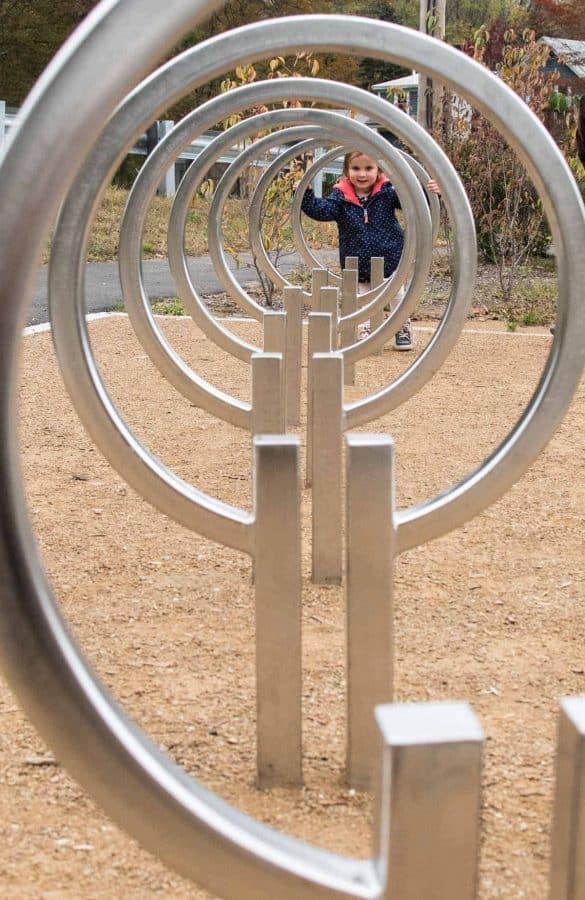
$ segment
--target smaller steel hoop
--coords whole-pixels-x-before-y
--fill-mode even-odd
[[[198,297],[188,273],[184,249],[184,225],[191,197],[204,177],[205,168],[219,155],[220,150],[210,145],[187,171],[180,185],[171,211],[168,246],[170,268],[182,299],[190,301],[189,310],[210,337],[223,349],[243,359],[236,346],[231,347],[230,333],[224,328],[215,325],[212,333],[209,321],[211,317]],[[266,81],[237,88],[222,97],[222,118],[255,103],[297,98],[301,89],[307,93],[309,99],[319,99],[324,89],[320,83],[312,79]],[[416,179],[411,180],[412,171],[399,159],[396,164],[397,182],[405,202],[405,209],[411,221],[420,218],[419,231],[426,242],[430,242],[430,219],[426,202],[414,207],[414,214],[409,212],[411,190],[422,198],[422,190]],[[343,118],[343,127],[362,134],[361,143],[371,148],[370,152],[383,159],[388,149],[388,143],[360,123]],[[211,124],[217,120],[217,100],[210,101],[188,116],[176,127],[181,129],[174,148],[195,134],[194,122],[198,112],[212,110],[207,119]],[[260,117],[256,116],[229,129],[240,139],[243,135],[252,133]],[[314,110],[291,109],[273,111],[273,115],[288,112],[293,123],[303,122]],[[332,82],[327,82],[327,93],[332,99],[342,102],[347,86]],[[331,116],[332,127],[338,128],[340,116],[332,112],[321,111],[321,121],[327,122],[326,116]],[[403,312],[405,319],[417,299],[413,292],[412,299],[406,298]],[[161,175],[170,158],[168,147],[163,149],[165,163],[157,166],[157,175]],[[139,244],[136,240],[134,252],[129,255],[134,267]],[[228,139],[222,135],[215,139],[222,148]],[[374,98],[379,104],[378,113],[384,114],[384,101]],[[421,256],[430,261],[430,255],[423,246]],[[215,237],[210,250],[215,261],[218,257],[213,247]],[[261,122],[267,122],[268,113],[263,113]],[[229,99],[232,104],[226,112],[225,103]],[[384,325],[395,323],[395,317],[386,321]],[[418,280],[425,281],[422,268]],[[357,89],[352,89],[359,96],[365,93]],[[164,140],[170,141],[176,129]],[[148,161],[136,180],[141,178]],[[132,276],[135,283],[138,275],[136,271]],[[143,208],[140,215],[146,215]],[[154,181],[149,173],[149,181]]]
[[[407,396],[411,396],[416,369],[413,365],[405,375],[374,394],[360,400],[351,406],[352,410],[357,408],[364,420],[392,409]],[[256,189],[252,206],[256,203],[258,209],[263,199],[263,191],[270,182],[273,173],[304,149],[308,149],[315,142],[311,141],[299,146],[295,146],[279,156],[262,177]],[[446,199],[451,208],[458,209],[465,200],[465,193],[460,181],[456,179],[456,194],[452,198],[453,188],[448,179],[446,194]],[[231,166],[235,169],[227,183],[223,195],[225,196],[241,170],[254,153],[254,146],[247,151],[247,157],[242,156]],[[384,302],[385,293],[378,292],[379,296],[361,311],[361,318],[357,317],[355,313],[342,318],[341,322],[360,321],[367,318],[369,309]],[[400,156],[409,164],[422,186],[423,179],[429,180],[422,166],[406,154],[401,152]],[[473,282],[468,282],[468,294],[453,292],[449,302],[452,307],[455,303],[456,311],[461,305],[461,297],[465,298],[464,310],[466,310],[470,292],[473,288]],[[468,239],[474,235],[473,220],[468,216],[462,227]],[[433,196],[436,202],[433,238],[435,238],[439,226],[437,197]],[[383,329],[391,333],[396,314],[384,322]],[[365,349],[368,342],[364,340],[357,343],[361,358],[366,355]],[[284,131],[284,136],[289,136],[291,141],[297,136]],[[388,280],[385,285],[386,291],[392,286],[392,280]],[[415,303],[422,290],[420,283],[415,298]],[[217,212],[211,219],[216,222],[220,217]],[[346,356],[349,348],[340,351]],[[251,228],[257,237],[258,229]],[[418,265],[424,265],[419,256]],[[449,321],[450,309],[445,317]],[[463,321],[459,315],[458,321],[461,325]],[[468,247],[475,248],[473,241]],[[262,145],[256,149],[261,152]],[[255,221],[251,213],[251,222]],[[418,387],[423,385],[419,382]]]
[[[322,130],[306,125],[301,125],[266,135],[241,152],[222,175],[216,187],[210,209],[208,227],[210,255],[220,282],[226,291],[238,302],[244,292],[227,267],[222,236],[222,219],[226,201],[232,188],[245,167],[249,165],[266,149],[286,143],[312,137],[317,140],[317,135],[322,134]],[[250,244],[259,266],[279,288],[290,284],[272,265],[266,266],[266,252],[254,233],[255,224],[252,213],[262,178],[255,188],[250,208],[249,227]],[[249,298],[256,308],[255,317],[263,316],[264,308]],[[277,157],[277,162],[286,155],[285,151]],[[307,293],[303,291],[303,297],[307,298]]]
[[[265,128],[289,122],[300,123],[316,121],[341,128],[338,114],[317,110],[289,109],[264,113],[236,125],[223,135],[219,135],[189,168],[181,182],[174,201],[169,222],[169,239],[168,244],[170,267],[179,289],[179,295],[186,301],[200,303],[187,270],[183,238],[186,216],[192,196],[203,179],[206,170],[219,156],[226,146],[251,134],[258,128]],[[228,269],[222,247],[220,222],[223,203],[232,184],[239,173],[230,167],[220,181],[210,212],[210,234],[209,243],[210,255],[223,288],[251,314],[257,319],[263,316],[264,308],[252,301],[237,283]],[[343,118],[341,124],[353,134],[355,128],[365,128],[365,126]],[[248,151],[244,151],[245,156],[240,156],[236,162],[243,166],[248,158]],[[367,140],[372,134],[367,128],[359,140]],[[262,82],[255,85],[258,89],[262,85],[270,86],[273,82]],[[425,216],[420,212],[421,230]],[[268,135],[262,146],[271,143]],[[227,344],[221,344],[222,348],[229,351]],[[388,148],[379,146],[377,152]],[[167,151],[164,159],[170,159]],[[209,331],[207,336],[214,337]]]
[[[244,167],[266,147],[271,145],[271,139],[275,143],[297,141],[305,135],[302,130],[287,129],[280,134],[266,136],[243,152],[224,174],[217,188],[210,212],[210,246],[221,245],[220,225],[222,209],[229,192]],[[250,229],[252,249],[265,273],[280,286],[286,286],[288,282],[277,271],[269,259],[260,240],[260,211],[267,187],[272,181],[276,172],[300,151],[298,147],[294,147],[281,154],[262,176],[255,190],[250,209]],[[325,127],[331,130],[332,115],[341,120],[335,139],[337,140],[347,120],[334,113],[308,109],[306,113],[306,122],[321,123],[320,136],[326,135]],[[415,207],[419,222],[419,229],[423,228],[427,220],[422,205],[424,201],[422,195],[414,194]],[[223,286],[227,286],[227,278],[236,286],[230,273],[224,268],[226,279]],[[358,136],[358,140],[367,140],[369,131],[362,138]],[[309,142],[302,146],[308,150]],[[389,293],[386,289],[383,298]],[[410,230],[415,231],[413,224]],[[305,132],[308,137],[311,132]],[[367,318],[367,312],[362,318]],[[310,145],[315,145],[313,140]]]
[[[293,201],[291,212],[292,227],[297,247],[307,266],[321,268],[321,264],[313,255],[305,240],[301,222],[301,212],[302,202],[305,191],[319,170],[330,161],[337,158],[339,148],[334,148],[325,153],[308,168],[302,176],[297,187]],[[404,283],[414,262],[414,243],[407,229],[404,248],[398,266],[389,279],[390,285],[387,292],[392,297],[396,292],[399,286]],[[368,306],[379,298],[381,287],[377,287],[360,296],[360,302]],[[328,270],[328,282],[333,286],[340,286],[342,282],[341,276]]]
[[[275,283],[284,285],[288,283],[276,270],[265,251],[259,238],[261,208],[268,189],[281,167],[300,152],[305,152],[315,146],[322,146],[323,134],[320,142],[302,147],[290,148],[271,164],[261,178],[255,191],[250,210],[250,226],[252,237],[252,249],[259,259],[265,263],[264,272],[273,279],[278,276]],[[357,324],[367,319],[373,310],[393,298],[396,292],[395,285],[402,283],[400,273],[412,267],[416,242],[416,229],[412,221],[406,235],[405,244],[398,268],[391,278],[386,280],[383,285],[360,296],[360,302],[365,304],[353,313],[341,317],[338,324],[353,322]],[[302,178],[293,199],[294,206],[298,194],[302,197]],[[427,223],[427,217],[419,214],[419,228]],[[322,268],[321,264],[315,259],[315,267]],[[417,205],[421,199],[417,193],[416,198]],[[368,298],[374,296],[373,301],[367,302]],[[342,280],[336,275],[337,284]],[[337,133],[336,140],[340,139]]]
[[[315,160],[301,179],[293,201],[291,216],[293,231],[297,248],[309,268],[322,267],[320,262],[313,254],[306,241],[301,224],[301,212],[302,198],[305,187],[314,179],[316,175],[328,162],[337,158],[343,150],[338,147],[327,152]],[[429,177],[423,167],[409,154],[399,151],[403,154],[415,172],[427,196],[430,208],[432,224],[432,243],[435,244],[440,224],[440,206],[437,196],[426,191],[426,187]],[[379,303],[372,304],[372,297],[375,302],[380,296],[380,286],[360,296],[360,301],[363,305],[361,312],[367,310],[371,314]],[[390,278],[392,284],[391,295],[395,293],[397,286],[403,284],[407,277],[406,268],[403,264],[404,258],[404,253],[399,265]],[[328,270],[328,280],[331,285],[341,285],[341,277]],[[355,321],[364,321],[360,319]]]
[[[456,273],[445,313],[430,343],[403,375],[382,391],[361,399],[345,407],[348,427],[357,427],[384,413],[388,403],[393,408],[413,395],[440,366],[452,348],[464,324],[475,281],[476,259],[475,229],[473,217],[465,191],[455,170],[443,151],[417,123],[400,110],[377,97],[346,86],[346,92],[352,107],[366,112],[371,119],[387,126],[405,143],[415,151],[434,177],[441,182],[444,202],[455,231],[454,260]],[[356,362],[383,346],[396,327],[397,322],[403,321],[412,310],[422,289],[426,275],[418,265],[406,296],[398,308],[367,338],[343,349],[346,363]],[[423,266],[430,263],[430,257],[423,252],[420,257]],[[336,92],[338,83],[330,82],[332,92]]]
[[[228,147],[244,140],[256,133],[273,127],[304,122],[305,110],[291,109],[280,109],[257,114],[234,125],[224,133],[217,136],[195,159],[181,180],[170,213],[168,231],[168,246],[170,270],[177,285],[179,295],[195,320],[208,337],[232,355],[237,355],[230,343],[231,332],[222,326],[224,334],[219,333],[210,327],[209,319],[213,320],[195,289],[188,272],[184,244],[185,223],[191,201],[210,168]],[[234,289],[233,283],[226,274],[227,268],[221,249],[216,248],[215,241],[211,238],[209,252],[220,281],[232,298],[241,303],[245,311],[254,318],[261,321],[266,311],[244,293]],[[193,136],[193,113],[176,126],[190,140]],[[196,133],[200,126],[196,125]]]
[[[319,141],[327,140],[328,132],[323,128],[318,128],[318,119],[315,119],[315,124],[294,128],[289,128],[283,134],[288,133],[288,138],[283,137],[281,143],[289,143],[293,141],[303,141],[292,148],[284,148],[272,162],[266,167],[255,188],[250,205],[249,222],[250,247],[259,267],[270,280],[275,287],[282,288],[290,286],[290,282],[278,270],[268,255],[261,236],[261,219],[262,207],[267,189],[274,179],[275,174],[279,172],[293,156],[293,153],[306,151],[312,147],[319,146]],[[311,295],[308,291],[302,290],[303,301],[307,301]],[[239,175],[244,165],[240,165],[237,174],[234,170],[235,178]],[[269,172],[272,177],[268,180]],[[246,163],[250,162],[249,158]]]

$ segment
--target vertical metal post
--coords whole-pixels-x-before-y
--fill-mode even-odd
[[[371,287],[376,288],[381,286],[384,280],[384,257],[373,257],[371,260]],[[371,316],[371,329],[373,333],[384,321],[384,309],[380,308]],[[377,351],[377,355],[381,355],[382,349]]]
[[[342,448],[343,358],[341,353],[334,352],[327,354],[313,354],[313,440],[312,444],[313,466],[312,513],[312,579],[314,583],[341,583],[342,575]]]
[[[286,367],[284,364],[286,349],[286,325],[287,317],[285,311],[265,311],[263,319],[263,348],[265,353],[276,353],[281,354],[282,360],[280,379],[281,389],[281,394],[282,414],[284,418],[284,423],[282,431],[286,431],[287,414],[286,401],[287,401],[286,378]]]
[[[331,352],[332,332],[331,315],[327,313],[311,313],[308,317],[308,354],[307,377],[307,419],[306,442],[306,476],[305,483],[307,488],[312,485],[312,473],[313,463],[312,459],[313,431],[313,385],[314,381],[313,364],[313,357],[315,353],[327,353]]]
[[[290,435],[278,437],[263,435],[254,438],[255,581],[256,629],[257,725],[257,776],[260,787],[302,784],[301,726],[301,577],[299,437]]]
[[[321,169],[317,174],[313,180],[313,187],[314,193],[316,197],[321,198],[323,194],[323,170]],[[321,147],[315,150],[315,162],[323,155],[324,151]]]
[[[556,771],[556,782],[553,819],[550,888],[550,900],[585,900],[585,697],[561,698],[557,748]]]
[[[160,184],[157,192],[164,197],[174,197],[176,193],[175,161],[173,161]],[[163,139],[174,127],[175,123],[171,120],[162,120],[158,122],[159,134],[159,141]]]
[[[481,760],[483,733],[479,722],[469,704],[453,702],[391,704],[377,708],[375,714],[381,734],[381,763],[376,797],[375,854],[384,888],[383,900],[421,900],[425,898],[447,898],[451,900],[476,900],[479,829]]]
[[[270,310],[265,312],[263,318],[263,346],[264,352],[271,353],[280,353],[284,356],[286,344],[286,313],[283,311],[274,311]]]
[[[347,640],[347,776],[350,787],[360,790],[371,790],[377,759],[378,732],[374,717],[374,706],[383,703],[390,703],[393,697],[393,569],[395,550],[393,456],[393,440],[387,435],[354,433],[346,437],[346,578]]]
[[[295,287],[285,287],[283,293],[284,305],[287,317],[286,332],[285,371],[287,425],[298,425],[300,420],[301,363],[302,353],[302,289]]]
[[[358,274],[357,269],[345,269],[342,274],[341,313],[342,317],[349,315],[356,311],[358,303],[357,299],[358,281]],[[346,347],[354,343],[356,339],[356,328],[354,324],[349,326],[341,324],[340,329],[340,347]],[[355,364],[348,364],[346,363],[344,367],[344,384],[352,386],[355,382]]]
[[[312,269],[311,296],[311,308],[314,313],[320,311],[320,293],[322,288],[327,286],[328,282],[328,270],[321,268]]]
[[[282,383],[282,355],[274,353],[260,353],[252,355],[251,361],[252,375],[252,406],[253,434],[282,434],[285,430]]]
[[[332,333],[332,349],[338,348],[338,331],[339,309],[339,289],[335,287],[322,287],[320,293],[320,311],[324,313],[329,313],[331,317]]]

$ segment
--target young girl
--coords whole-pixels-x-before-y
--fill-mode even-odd
[[[343,269],[347,257],[358,257],[358,278],[359,292],[364,293],[370,289],[370,263],[372,257],[384,257],[384,278],[390,277],[398,266],[404,243],[403,232],[394,212],[402,206],[394,188],[375,161],[360,151],[352,151],[344,157],[343,175],[326,199],[316,197],[310,187],[306,190],[302,202],[302,211],[316,221],[335,221],[338,226],[340,262]],[[394,346],[396,350],[413,350],[413,340],[411,323],[409,319],[395,335]],[[441,193],[435,180],[429,180],[427,187],[431,192]],[[369,333],[369,323],[364,323],[360,337]],[[399,302],[403,296],[402,290],[393,303]]]

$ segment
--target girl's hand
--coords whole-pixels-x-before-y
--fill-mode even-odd
[[[434,179],[430,179],[427,184],[427,190],[435,194],[441,195],[441,190],[438,184]]]

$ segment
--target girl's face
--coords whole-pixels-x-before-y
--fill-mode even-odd
[[[351,158],[348,167],[348,177],[357,194],[368,194],[378,177],[378,166],[376,162],[364,154],[360,154]]]

